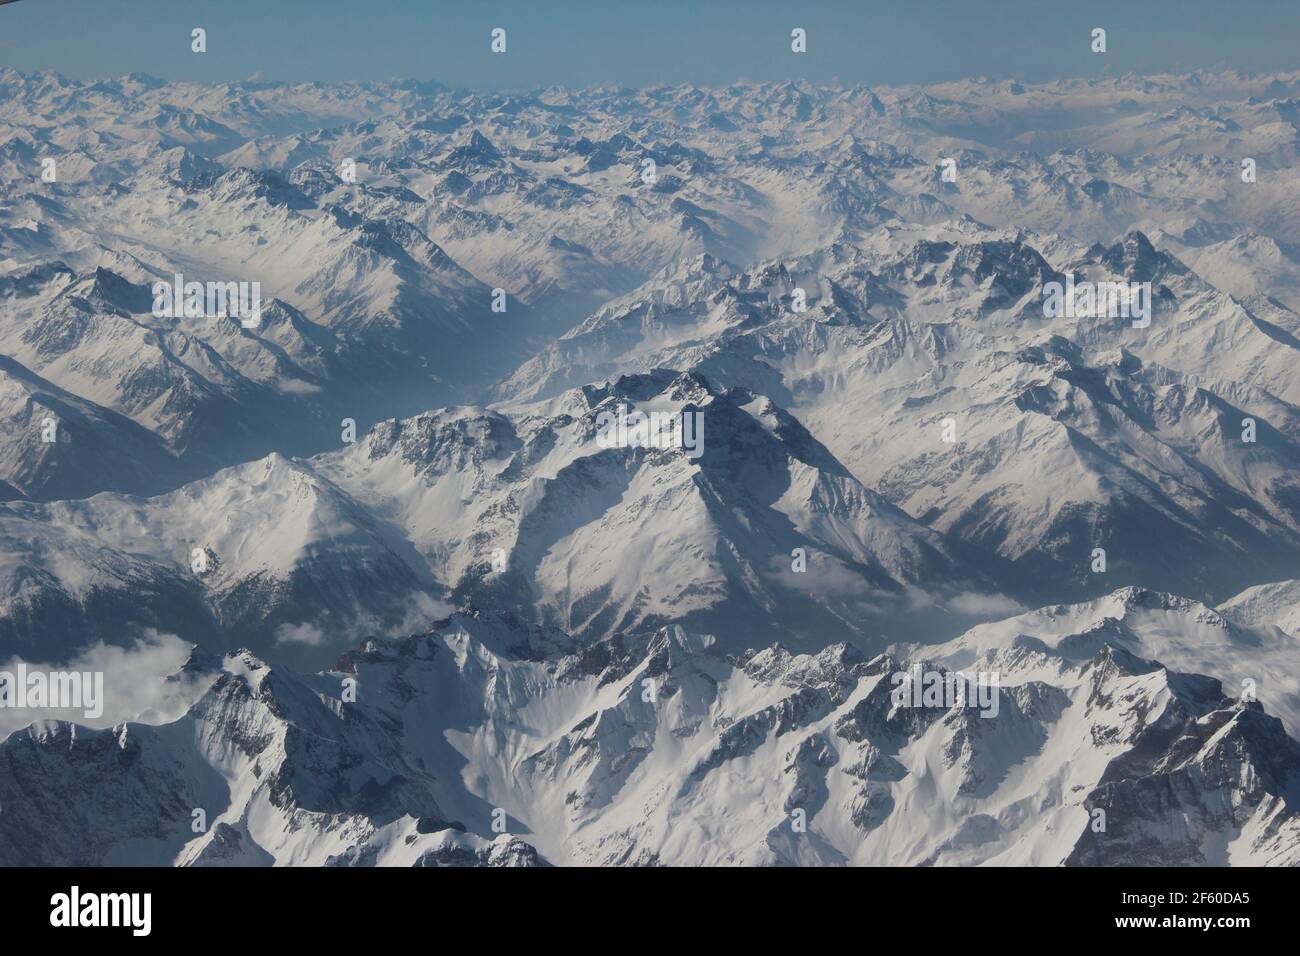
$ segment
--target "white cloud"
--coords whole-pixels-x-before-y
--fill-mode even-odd
[[[1004,618],[1025,612],[1026,608],[1017,602],[1000,594],[981,594],[974,592],[961,592],[945,602],[949,609],[958,613],[993,618]]]
[[[325,635],[316,625],[305,622],[298,624],[283,624],[275,631],[275,640],[277,644],[296,644],[308,646],[318,646],[325,642]]]
[[[193,645],[174,635],[151,631],[130,646],[122,647],[99,642],[71,660],[51,663],[24,660],[29,670],[103,672],[103,711],[96,719],[88,719],[82,709],[0,707],[0,740],[38,720],[64,720],[96,728],[107,728],[127,720],[156,725],[177,720],[207,689],[214,677],[176,676],[190,655]],[[12,672],[21,659],[14,657],[0,664],[0,670]]]

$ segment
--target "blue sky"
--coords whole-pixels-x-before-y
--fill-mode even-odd
[[[434,79],[452,86],[503,89],[610,82],[633,86],[665,82],[721,84],[738,79],[776,80],[789,78],[869,84],[927,82],[977,75],[1035,80],[1111,73],[1230,68],[1263,71],[1300,68],[1300,1],[1144,0],[1065,2],[1061,0],[823,0],[690,0],[530,0],[526,2],[391,0],[24,0],[0,7],[0,64],[24,70],[54,69],[80,79],[140,71],[171,79],[228,80],[259,74],[267,80]],[[500,56],[489,53],[489,31],[498,25],[508,30],[508,52]],[[1092,55],[1088,35],[1095,25],[1108,29],[1108,53]],[[808,30],[808,54],[791,54],[788,34],[797,25]],[[190,30],[197,25],[208,30],[208,53],[190,52]]]

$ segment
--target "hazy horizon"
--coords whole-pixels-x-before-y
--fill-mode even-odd
[[[208,82],[241,80],[256,75],[266,81],[375,81],[389,79],[435,80],[452,87],[515,90],[560,85],[577,88],[614,84],[633,88],[680,82],[714,87],[737,81],[806,80],[814,84],[873,85],[931,84],[971,77],[1039,82],[1075,77],[1227,70],[1270,72],[1300,67],[1292,39],[1300,28],[1300,6],[1271,1],[1243,10],[1208,2],[1096,3],[1080,9],[1023,2],[961,5],[917,1],[898,11],[873,3],[718,3],[701,6],[670,0],[649,7],[573,2],[548,10],[520,3],[483,3],[471,8],[397,0],[358,12],[344,0],[286,0],[270,8],[244,0],[176,5],[154,0],[137,0],[125,7],[82,1],[21,0],[0,7],[0,64],[28,72],[51,70],[82,80],[142,71],[166,80]],[[489,51],[489,32],[499,26],[507,31],[507,52],[498,56]],[[1089,49],[1091,29],[1107,29],[1108,52],[1098,56]],[[791,53],[789,32],[797,26],[807,31],[807,54]],[[190,51],[190,30],[207,30],[207,53]],[[75,21],[76,31],[56,27]]]

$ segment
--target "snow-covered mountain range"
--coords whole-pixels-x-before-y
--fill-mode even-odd
[[[170,680],[184,682],[194,701],[179,719],[158,725],[124,723],[97,731],[53,720],[13,733],[0,746],[0,863],[244,865],[831,864],[1296,864],[1300,859],[1300,821],[1294,804],[1300,761],[1296,636],[1271,625],[1236,625],[1209,607],[1155,592],[1126,588],[1090,603],[1050,608],[973,630],[949,643],[868,656],[846,642],[799,655],[778,644],[727,655],[716,640],[671,625],[640,639],[621,637],[565,647],[565,636],[485,612],[457,613],[409,639],[371,640],[315,677],[298,677],[243,650],[219,659],[197,654]],[[998,713],[990,719],[972,706],[913,706],[895,699],[893,678],[924,660],[926,668],[1000,673]],[[1237,693],[1243,673],[1267,687],[1283,719]],[[106,794],[96,813],[83,812],[80,792]]]
[[[90,722],[52,711],[0,727],[0,863],[337,864],[1296,864],[1300,855],[1300,219],[1300,74],[1213,73],[1022,83],[973,80],[920,88],[826,88],[797,83],[482,93],[417,82],[173,84],[140,74],[93,82],[0,69],[0,626],[0,657],[49,666],[108,659],[106,715]],[[895,677],[915,673],[998,675],[995,716],[960,701],[900,702]],[[698,447],[610,436],[607,422],[627,416],[700,422]],[[184,666],[129,667],[162,641],[195,646]],[[212,291],[254,287],[259,309],[211,308]],[[159,304],[160,287],[201,283],[198,305]]]

